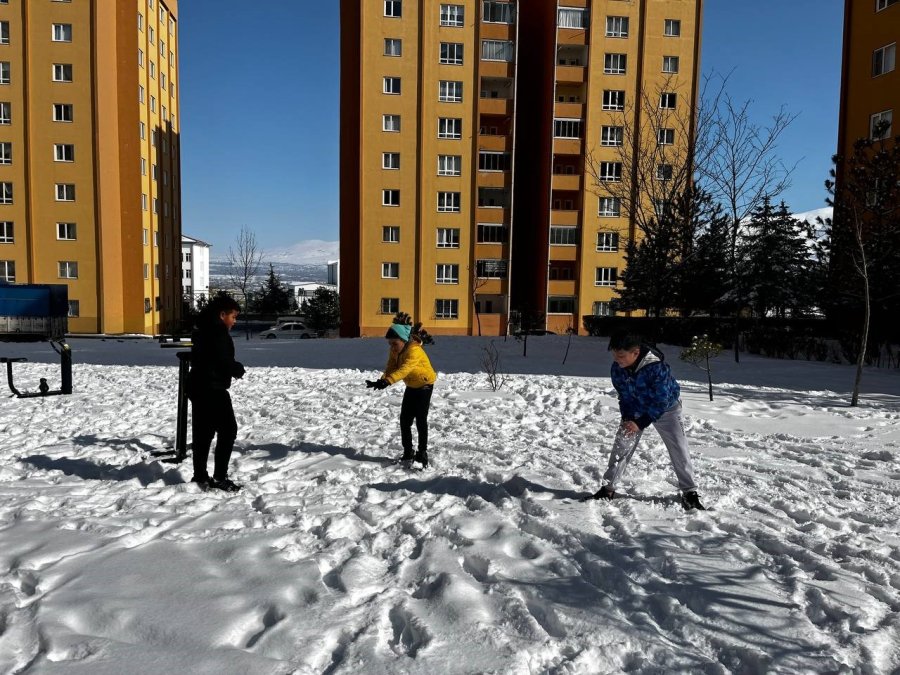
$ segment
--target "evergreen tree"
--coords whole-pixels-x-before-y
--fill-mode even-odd
[[[304,305],[304,313],[306,324],[311,328],[317,331],[323,331],[340,327],[340,300],[337,291],[319,286],[314,292],[312,296]]]
[[[271,263],[268,275],[254,298],[254,309],[261,314],[278,314],[290,311],[293,299],[292,291],[285,285],[275,273]]]

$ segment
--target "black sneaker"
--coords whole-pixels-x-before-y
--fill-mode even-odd
[[[706,510],[702,503],[696,490],[693,490],[682,493],[681,498],[681,503],[684,509],[688,511],[693,509],[702,510]]]
[[[199,476],[195,474],[190,481],[192,483],[196,483],[200,489],[205,490],[209,487],[210,480],[210,476]]]
[[[211,478],[208,483],[210,488],[217,489],[228,492],[236,492],[240,490],[242,486],[235,483],[226,477],[221,479]]]
[[[421,463],[423,469],[428,467],[428,458],[427,451],[422,450],[417,452],[414,457],[414,461]]]
[[[603,485],[600,490],[593,494],[592,498],[596,500],[602,499],[608,501],[613,499],[616,493],[607,485]]]
[[[398,464],[410,462],[414,460],[415,456],[412,450],[408,450],[404,449],[402,456],[392,461],[394,464]]]

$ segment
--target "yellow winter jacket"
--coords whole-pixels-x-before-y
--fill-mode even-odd
[[[397,354],[391,351],[382,377],[391,384],[403,380],[407,386],[416,389],[428,385],[432,385],[436,380],[436,374],[424,349],[417,342],[411,341]]]

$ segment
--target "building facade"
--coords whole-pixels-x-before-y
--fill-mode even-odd
[[[0,275],[15,282],[68,284],[70,308],[69,330],[74,333],[156,333],[175,329],[181,317],[180,173],[178,129],[179,97],[177,0],[8,0],[0,3]]]
[[[210,266],[210,253],[211,245],[205,242],[182,234],[181,239],[182,298],[196,309],[197,303],[200,299],[209,297]]]
[[[847,156],[851,155],[854,142],[862,138],[876,138],[876,132],[885,138],[897,135],[897,128],[893,124],[893,113],[900,110],[900,77],[896,68],[897,42],[900,37],[900,0],[845,0],[841,101],[838,134],[838,153]]]
[[[607,313],[623,266],[624,243],[635,234],[633,218],[590,176],[608,167],[610,180],[622,180],[622,151],[639,151],[649,142],[688,146],[698,85],[702,0],[534,0],[530,1],[341,0],[341,290],[343,335],[380,334],[396,310],[410,312],[436,334],[504,334],[514,322],[557,331],[580,327],[584,314]],[[627,135],[626,126],[643,129],[640,102],[650,98],[684,121],[680,137]]]

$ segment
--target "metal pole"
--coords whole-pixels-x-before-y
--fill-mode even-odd
[[[70,346],[64,341],[60,341],[60,348],[61,370],[61,393],[67,395],[72,393],[72,354]]]

